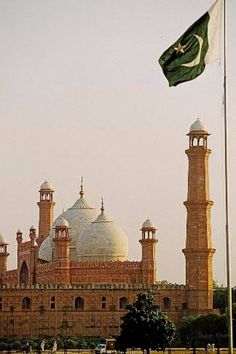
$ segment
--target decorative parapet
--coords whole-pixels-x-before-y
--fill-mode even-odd
[[[101,290],[141,290],[145,291],[150,290],[154,291],[159,290],[186,290],[185,285],[177,285],[179,284],[168,286],[162,286],[155,284],[156,285],[133,284],[85,284],[71,285],[49,284],[21,285],[17,285],[1,284],[0,289],[66,289]]]
[[[104,261],[99,262],[85,261],[71,261],[70,264],[70,268],[82,268],[86,269],[90,268],[97,269],[112,269],[116,268],[121,269],[128,269],[126,268],[139,269],[141,266],[141,262],[135,261],[108,261],[102,262]]]

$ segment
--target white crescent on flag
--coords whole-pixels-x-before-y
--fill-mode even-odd
[[[196,37],[199,43],[199,50],[197,55],[194,60],[188,63],[182,64],[181,66],[189,67],[193,67],[199,64],[201,59],[201,54],[203,42],[203,38],[198,35],[195,34],[194,36]]]

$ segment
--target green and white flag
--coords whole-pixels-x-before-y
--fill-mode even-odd
[[[205,70],[205,64],[212,62],[220,58],[221,18],[221,14],[222,0],[216,0],[212,7],[187,30],[182,36],[161,55],[159,62],[166,77],[169,82],[169,86],[175,86],[183,82],[195,79],[198,76]]]

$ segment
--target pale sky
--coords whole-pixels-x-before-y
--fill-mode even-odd
[[[212,0],[20,0],[0,0],[0,125],[1,129],[0,230],[10,244],[9,270],[16,265],[16,232],[19,227],[23,232],[24,240],[28,240],[29,229],[32,224],[38,227],[38,191],[41,183],[47,178],[55,189],[55,217],[71,206],[79,196],[80,176],[84,176],[85,197],[91,205],[100,208],[101,196],[105,199],[106,213],[123,228],[129,238],[129,260],[139,260],[141,255],[140,240],[140,227],[148,216],[157,227],[158,244],[157,249],[158,280],[185,283],[185,260],[181,250],[185,247],[186,212],[183,202],[187,196],[187,174],[188,164],[185,150],[188,146],[187,134],[190,126],[198,117],[204,122],[211,134],[208,145],[212,150],[210,161],[210,182],[211,198],[215,203],[212,209],[212,241],[217,251],[214,257],[214,279],[221,283],[226,281],[225,248],[224,187],[222,95],[222,66],[219,61],[209,65],[198,79],[170,89],[158,63],[158,58],[185,30],[211,6]],[[232,283],[236,286],[236,170],[235,120],[236,102],[236,71],[235,67],[236,47],[236,1],[228,0],[228,93],[230,229],[232,264]]]

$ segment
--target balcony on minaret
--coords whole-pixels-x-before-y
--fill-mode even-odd
[[[189,133],[187,134],[189,137],[189,148],[200,147],[206,149],[207,149],[207,138],[210,134],[208,133],[206,128],[198,118],[191,126],[190,129]]]
[[[142,233],[142,240],[147,239],[155,239],[156,237],[156,230],[157,230],[155,226],[153,225],[149,219],[147,219],[143,224],[141,229]]]

